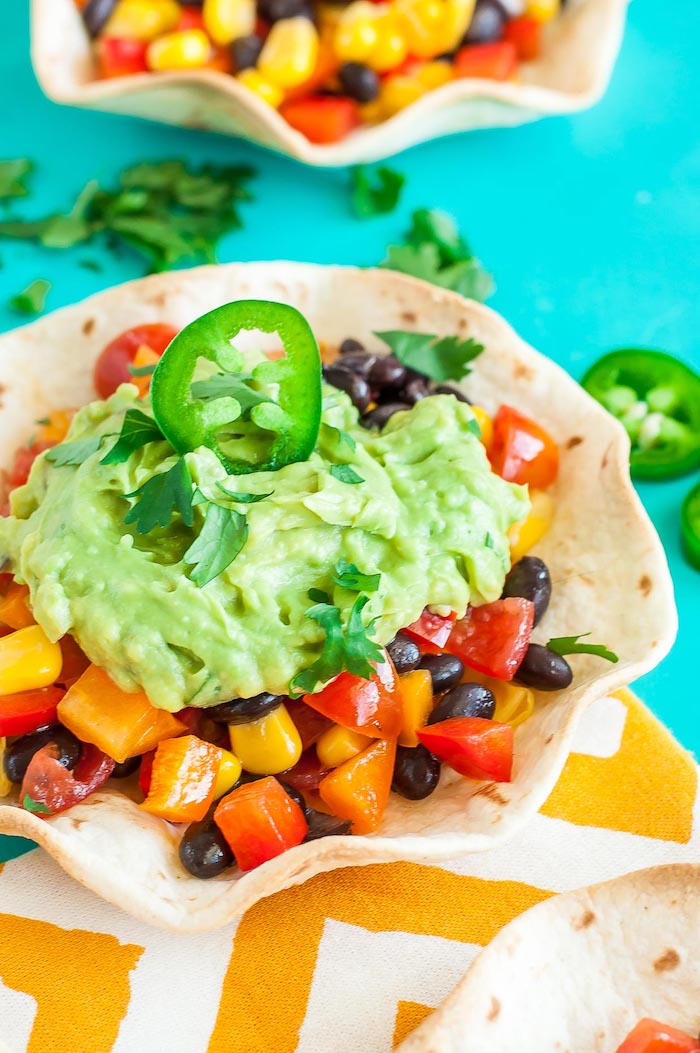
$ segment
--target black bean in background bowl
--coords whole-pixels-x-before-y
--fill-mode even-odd
[[[448,384],[439,384],[433,388],[430,394],[437,395],[452,395],[460,402],[470,405],[472,404],[469,398],[459,389]]]
[[[262,38],[255,34],[249,34],[237,38],[233,40],[230,46],[231,55],[235,69],[239,72],[256,66],[262,49],[263,43]]]
[[[544,615],[550,603],[552,589],[551,578],[546,564],[538,557],[527,555],[519,560],[511,569],[506,578],[501,598],[520,597],[530,600],[534,604],[535,610],[534,625],[538,624]]]
[[[6,749],[3,759],[4,770],[7,777],[12,783],[21,784],[31,760],[39,750],[48,745],[55,745],[58,751],[58,761],[64,768],[72,769],[79,760],[82,747],[80,741],[66,728],[57,723],[19,737]]]
[[[397,749],[391,789],[408,800],[423,800],[432,794],[438,785],[441,767],[440,762],[426,747],[421,744],[416,747],[406,747],[399,745]]]
[[[362,416],[359,423],[364,427],[369,429],[374,428],[381,429],[395,413],[412,409],[408,404],[399,402],[392,402],[379,405]]]
[[[117,4],[117,0],[88,0],[88,2],[82,10],[82,16],[84,24],[88,33],[92,38],[96,38],[104,27],[109,19]]]
[[[345,338],[339,346],[339,354],[343,355],[354,352],[361,351],[365,351],[364,345],[359,341],[353,338]]]
[[[290,798],[301,808],[302,812],[306,813],[306,804],[302,792],[277,776],[277,780]]]
[[[333,815],[329,815],[312,809],[308,809],[306,815],[308,830],[304,840],[306,842],[328,836],[347,835],[351,832],[351,821],[342,819]]]
[[[343,91],[352,98],[361,103],[367,103],[375,100],[379,94],[381,82],[377,73],[365,64],[350,61],[343,64],[337,74]]]
[[[355,351],[346,353],[336,364],[341,367],[366,379],[378,357],[366,351]]]
[[[120,763],[116,763],[114,768],[111,773],[110,778],[123,779],[128,777],[136,772],[140,767],[142,756],[135,756]]]
[[[432,688],[435,694],[441,693],[458,684],[464,674],[465,669],[464,665],[459,658],[448,654],[425,654],[421,658],[418,668],[428,670],[431,676]]]
[[[360,413],[364,413],[371,402],[371,390],[367,380],[348,369],[344,368],[342,361],[323,368],[324,379],[333,386],[346,393]]]
[[[425,379],[421,377],[417,377],[410,380],[398,393],[398,399],[410,405],[414,405],[419,401],[427,397],[430,393]]]
[[[381,391],[387,387],[397,391],[405,385],[409,379],[409,370],[393,355],[379,356],[370,373],[369,378],[372,387]]]
[[[485,719],[492,719],[495,711],[495,697],[489,689],[477,683],[458,684],[445,693],[430,714],[427,723],[433,724],[457,717],[479,717]]]
[[[279,695],[263,692],[249,698],[236,698],[205,709],[206,716],[216,723],[232,724],[237,725],[260,719],[277,709],[288,697]]]
[[[397,672],[402,673],[410,672],[418,667],[421,659],[421,655],[418,644],[400,631],[386,647],[387,652]]]
[[[543,645],[531,643],[515,675],[517,681],[536,690],[545,691],[555,691],[567,688],[573,680],[573,672],[565,658]]]
[[[212,818],[208,817],[187,827],[179,846],[179,858],[185,869],[194,876],[201,879],[210,879],[235,865],[235,858],[222,833]]]
[[[485,43],[496,42],[502,39],[508,17],[507,13],[497,0],[478,0],[467,32],[464,38],[464,44]]]

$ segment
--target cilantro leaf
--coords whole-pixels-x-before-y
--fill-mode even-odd
[[[350,465],[344,464],[337,465],[333,464],[330,469],[330,475],[334,478],[344,483],[353,485],[361,483],[365,481]]]
[[[369,600],[368,596],[359,594],[351,610],[347,626],[343,628],[339,608],[324,602],[319,602],[307,610],[306,616],[325,629],[326,637],[321,654],[311,666],[297,675],[289,686],[294,694],[313,692],[317,685],[326,682],[344,670],[361,677],[369,679],[374,670],[371,663],[381,661],[383,656],[382,648],[370,638],[376,619],[365,626],[362,620],[362,612]]]
[[[147,533],[157,525],[165,528],[169,525],[174,511],[178,511],[187,527],[192,525],[194,516],[192,505],[192,479],[185,459],[180,457],[168,471],[154,476],[134,492],[124,495],[128,498],[136,496],[137,500],[124,519],[125,524],[135,523],[137,532],[141,534]]]
[[[406,366],[415,370],[436,381],[454,380],[459,381],[470,372],[467,365],[483,351],[484,347],[472,338],[462,340],[454,336],[439,338],[435,335],[409,332],[398,330],[375,332],[376,336],[387,343],[395,357]]]
[[[49,449],[46,453],[45,458],[57,466],[79,465],[98,451],[105,436],[101,435],[78,440],[62,443]]]
[[[131,454],[148,443],[165,439],[154,419],[137,409],[131,409],[126,412],[118,440],[101,460],[101,464],[118,464],[126,462]]]
[[[53,814],[50,808],[42,802],[34,801],[29,794],[25,794],[22,801],[22,805],[23,809],[36,814],[44,814],[49,815]]]
[[[481,427],[479,423],[476,418],[472,418],[466,422],[467,429],[478,439],[480,440],[482,436],[482,432]]]
[[[132,376],[137,377],[151,376],[154,372],[156,367],[156,363],[151,363],[140,367],[136,367],[132,365],[128,365],[128,371]]]
[[[574,636],[553,638],[548,641],[547,648],[562,656],[574,654],[591,654],[613,663],[617,663],[620,658],[603,644],[582,644],[577,641],[591,635],[591,632]]]
[[[40,278],[34,280],[21,292],[9,299],[9,307],[20,313],[27,314],[39,314],[44,310],[46,297],[51,287],[51,282]]]
[[[322,422],[324,427],[328,428],[332,431],[336,433],[338,445],[342,445],[344,443],[354,452],[356,448],[356,442],[353,436],[338,427]]]
[[[308,590],[308,598],[314,603],[321,603],[330,604],[330,597],[325,591],[313,588]]]
[[[202,530],[182,558],[185,563],[195,565],[190,577],[200,589],[221,574],[236,558],[246,542],[249,531],[245,516],[235,510],[211,503],[207,509]]]
[[[194,398],[205,400],[213,400],[226,397],[233,397],[240,403],[242,419],[254,406],[264,403],[274,403],[272,399],[248,386],[246,381],[252,379],[251,374],[238,374],[216,373],[209,378],[193,382],[190,387],[191,393]]]
[[[372,172],[366,165],[358,165],[351,170],[352,188],[352,204],[357,217],[366,218],[391,212],[398,203],[405,179],[403,175],[385,166],[379,167]]]
[[[219,482],[217,482],[218,489],[229,498],[239,503],[248,504],[256,503],[268,497],[272,496],[273,491],[263,494],[255,494],[239,492],[229,491]]]
[[[341,559],[336,562],[332,569],[332,579],[335,584],[343,588],[369,593],[377,591],[381,577],[380,573],[368,574],[361,572],[355,564]]]
[[[25,181],[34,166],[30,160],[22,158],[4,161],[0,161],[0,198],[25,196],[28,192]]]

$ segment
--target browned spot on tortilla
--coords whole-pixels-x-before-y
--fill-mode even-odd
[[[517,362],[513,369],[513,376],[515,380],[524,380],[528,381],[534,379],[534,373],[531,367],[522,362]]]
[[[503,796],[495,783],[488,783],[476,790],[473,796],[484,796],[500,806],[504,806],[509,803],[508,799]]]
[[[461,317],[458,322],[457,328],[460,332],[464,332],[468,328],[468,324],[465,318]]]
[[[496,1020],[500,1013],[501,1009],[501,1005],[500,1001],[496,998],[492,996],[491,999],[491,1004],[489,1010],[487,1014],[487,1020],[492,1021]]]
[[[88,337],[94,328],[95,324],[95,318],[89,318],[85,320],[82,326],[82,334]]]
[[[591,910],[587,910],[578,918],[573,921],[573,926],[575,930],[580,930],[588,928],[595,920],[595,915]]]
[[[552,741],[555,735],[551,734],[545,739],[545,745],[549,745]]]
[[[607,467],[608,461],[608,455],[607,450],[601,461],[601,470],[603,470]]]
[[[590,576],[585,574],[581,574],[580,577],[581,582],[589,586],[595,586],[595,580]]]
[[[417,315],[414,311],[406,310],[401,313],[402,322],[403,321],[408,324],[413,324],[417,322]]]
[[[639,589],[644,597],[648,596],[653,586],[653,583],[651,579],[648,575],[644,574],[640,578],[637,584],[638,589]]]
[[[154,305],[160,307],[164,306],[166,299],[166,293],[163,291],[156,293],[150,298],[150,302]]]
[[[583,443],[584,439],[580,436],[571,436],[567,441],[565,445],[567,449],[572,449]]]
[[[653,963],[653,967],[656,972],[664,972],[671,971],[676,968],[680,963],[680,956],[676,950],[669,948]]]

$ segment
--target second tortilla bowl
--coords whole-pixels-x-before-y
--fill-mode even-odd
[[[81,883],[148,923],[180,931],[205,931],[225,925],[264,897],[334,868],[400,860],[431,862],[492,847],[513,835],[543,804],[562,770],[579,717],[590,703],[641,675],[662,660],[676,634],[676,616],[670,579],[662,547],[629,481],[627,434],[568,374],[531,348],[491,309],[422,282],[388,271],[276,262],[214,266],[149,277],[99,294],[0,338],[0,381],[4,398],[0,427],[4,464],[47,412],[93,400],[92,368],[102,348],[128,326],[165,321],[179,329],[206,311],[237,299],[265,299],[290,304],[300,310],[325,348],[334,349],[350,335],[373,349],[380,347],[374,332],[398,329],[475,339],[486,347],[462,386],[466,394],[490,413],[505,402],[534,418],[554,436],[560,448],[560,472],[554,491],[556,510],[552,526],[534,551],[548,564],[553,582],[552,602],[534,637],[538,640],[590,631],[620,656],[615,666],[583,654],[572,659],[575,683],[564,691],[538,695],[533,715],[516,730],[513,780],[510,784],[476,783],[444,771],[438,788],[426,801],[410,802],[392,794],[380,829],[370,836],[330,837],[300,845],[242,876],[199,881],[185,873],[177,858],[178,834],[170,824],[144,812],[117,788],[100,791],[65,813],[45,820],[10,803],[0,807],[0,832],[32,837]]]

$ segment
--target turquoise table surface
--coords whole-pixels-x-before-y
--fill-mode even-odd
[[[220,260],[297,259],[328,263],[371,264],[382,259],[386,245],[402,235],[413,208],[433,205],[453,212],[475,251],[495,275],[498,290],[490,302],[526,339],[578,377],[602,353],[616,346],[651,345],[679,355],[700,369],[698,272],[700,223],[700,162],[696,119],[700,108],[700,65],[697,60],[698,0],[633,0],[622,52],[607,97],[591,111],[568,118],[555,118],[517,129],[471,133],[418,147],[389,162],[408,177],[401,205],[392,215],[360,222],[350,213],[347,171],[315,171],[232,139],[56,106],[42,96],[30,68],[27,4],[7,2],[0,51],[3,92],[0,157],[28,156],[37,162],[32,196],[17,209],[28,216],[66,207],[89,177],[109,182],[124,165],[143,159],[183,157],[192,162],[247,162],[258,169],[254,202],[243,208],[245,227],[221,243]],[[665,544],[675,584],[680,617],[679,639],[666,662],[635,685],[644,699],[687,747],[700,753],[700,696],[696,664],[700,637],[700,576],[683,561],[679,538],[679,505],[693,478],[640,487],[641,496]],[[93,248],[56,253],[23,244],[0,244],[0,330],[22,322],[6,307],[7,299],[39,275],[54,282],[46,307],[51,310],[144,272],[138,260]],[[91,273],[79,265],[84,258],[99,259],[103,273]],[[630,596],[629,619],[635,617],[635,598]],[[0,858],[14,849],[5,841]]]

